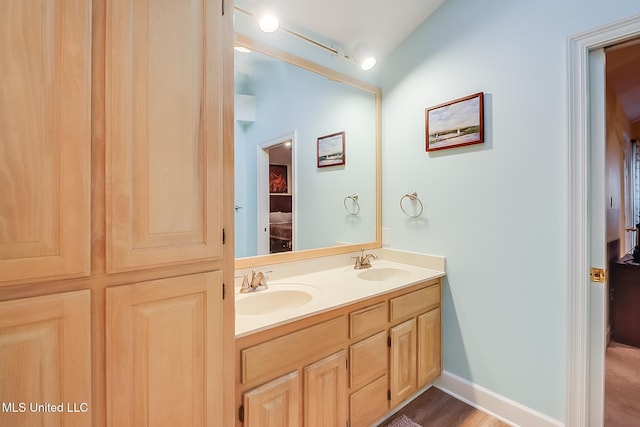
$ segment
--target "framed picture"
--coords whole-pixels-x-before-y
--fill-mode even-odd
[[[320,137],[317,140],[317,168],[342,165],[345,164],[345,131]]]
[[[288,193],[288,174],[287,165],[281,165],[269,164],[269,192],[277,194],[284,194]]]
[[[426,151],[432,151],[480,143],[484,143],[483,110],[483,94],[482,92],[425,109]]]

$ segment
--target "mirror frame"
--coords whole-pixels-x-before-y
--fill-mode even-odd
[[[376,197],[375,208],[376,222],[375,241],[360,244],[336,246],[322,248],[301,250],[297,251],[240,258],[235,258],[235,270],[261,266],[334,255],[350,253],[363,249],[373,249],[382,247],[381,194],[382,173],[381,168],[381,91],[378,87],[368,84],[350,76],[346,75],[273,47],[265,43],[254,40],[246,36],[235,33],[235,45],[245,47],[249,49],[272,57],[340,82],[345,83],[373,94],[375,98],[375,133],[376,137],[375,146],[376,175],[375,180],[375,191]]]

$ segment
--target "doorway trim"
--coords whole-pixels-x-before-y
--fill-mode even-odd
[[[568,269],[567,292],[568,313],[567,326],[567,364],[566,415],[565,426],[589,426],[589,406],[593,404],[603,405],[602,401],[590,402],[589,395],[589,289],[590,279],[589,226],[588,203],[590,170],[589,159],[589,56],[591,51],[640,36],[640,15],[629,18],[570,37],[568,41],[568,95],[569,99],[568,118],[568,215],[567,219],[568,231]],[[604,376],[604,365],[602,371]]]
[[[296,146],[297,131],[295,130],[273,139],[267,141],[257,146],[257,230],[258,234],[257,239],[257,256],[269,254],[269,241],[267,233],[260,230],[268,230],[269,224],[269,193],[268,189],[269,159],[269,149],[277,145],[290,141],[291,143],[291,158],[292,168],[291,172],[292,204],[292,249],[295,250],[297,233],[296,224],[296,214],[297,208],[296,204],[295,189],[297,185]]]

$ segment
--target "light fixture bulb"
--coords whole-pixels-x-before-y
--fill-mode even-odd
[[[278,30],[279,26],[279,20],[274,14],[270,13],[266,13],[260,17],[259,26],[262,31],[266,33],[272,33]]]
[[[360,65],[362,70],[367,71],[371,70],[376,64],[376,58],[372,56],[367,57],[363,58],[360,61]]]
[[[376,59],[372,52],[366,43],[360,42],[356,47],[354,53],[354,59],[360,66],[362,70],[367,71],[372,69],[376,64]]]

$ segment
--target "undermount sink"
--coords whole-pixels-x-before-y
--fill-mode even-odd
[[[364,280],[373,281],[380,281],[401,279],[410,277],[412,275],[409,271],[398,268],[388,267],[382,267],[378,268],[372,267],[372,268],[361,272],[357,274],[357,277]]]
[[[236,298],[235,305],[237,315],[266,315],[296,309],[305,305],[312,301],[314,297],[320,293],[319,289],[312,286],[297,284],[270,284],[268,289],[262,291],[258,291],[242,295]]]

